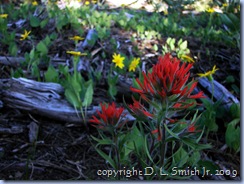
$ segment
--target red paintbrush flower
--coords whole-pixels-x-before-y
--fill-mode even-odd
[[[158,134],[157,140],[159,141],[162,140],[162,132],[158,129],[154,129],[156,130],[152,130],[151,133],[154,134]]]
[[[137,117],[139,119],[145,119],[149,117],[153,117],[153,114],[149,113],[143,105],[138,101],[137,101],[133,98],[132,97],[133,103],[132,105],[129,105],[129,109],[128,109],[132,114],[133,115]]]
[[[204,98],[202,91],[195,95],[191,95],[191,93],[197,85],[197,82],[192,82],[191,86],[187,85],[186,84],[189,78],[190,74],[189,70],[192,68],[192,64],[185,63],[181,64],[180,60],[171,57],[170,54],[167,54],[163,57],[159,57],[159,62],[152,67],[152,72],[147,74],[144,72],[142,73],[144,78],[142,82],[138,79],[135,79],[140,87],[140,89],[135,88],[131,87],[131,91],[135,92],[140,94],[143,99],[146,100],[149,98],[153,98],[162,101],[171,96],[174,95],[176,96],[175,101],[189,99]]]
[[[121,114],[124,112],[124,108],[121,107],[117,108],[116,107],[114,101],[111,105],[101,104],[100,103],[101,111],[102,112],[98,111],[97,112],[99,119],[95,116],[92,116],[93,119],[90,119],[89,122],[94,126],[100,129],[104,129],[113,127],[114,128],[120,128],[125,122],[124,120],[122,123],[122,118],[125,116]]]
[[[197,127],[195,124],[197,123],[193,122],[195,123],[190,124],[187,129],[188,132],[191,133],[201,132],[201,130],[197,130],[198,125]]]

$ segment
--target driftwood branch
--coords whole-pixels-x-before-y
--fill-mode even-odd
[[[221,104],[227,111],[233,103],[237,103],[238,104],[240,103],[238,99],[232,94],[221,84],[215,80],[213,82],[214,87],[213,92],[214,92],[213,94],[214,100],[221,100]],[[206,94],[207,96],[211,96],[212,94],[212,85],[210,81],[206,78],[199,78],[199,83],[198,83],[200,87],[201,88],[207,91]],[[209,94],[211,95],[208,95]]]
[[[3,102],[4,106],[12,108],[26,111],[37,114],[54,119],[67,122],[78,123],[82,123],[81,112],[73,108],[73,106],[65,100],[63,87],[61,85],[54,83],[48,83],[38,82],[31,80],[23,78],[16,79],[16,78],[0,80],[0,98]],[[90,117],[96,113],[96,111],[101,107],[95,106],[87,109],[86,119],[92,118]],[[127,113],[126,118],[129,120],[134,120],[134,118]]]

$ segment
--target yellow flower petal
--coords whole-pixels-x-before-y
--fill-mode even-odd
[[[205,10],[209,13],[212,13],[216,11],[212,8],[209,8]]]
[[[214,65],[213,69],[205,73],[198,73],[197,75],[200,77],[207,77],[212,75],[219,69],[215,67],[217,66],[215,65]]]
[[[120,56],[122,55],[114,53],[113,55],[113,59],[112,62],[115,63],[115,67],[118,67],[122,69],[124,68],[124,63],[123,62],[125,58],[123,57]]]
[[[70,54],[74,56],[84,56],[88,54],[86,53],[82,53],[78,51],[66,51],[67,54]]]
[[[20,39],[21,41],[26,39],[29,35],[31,32],[32,31],[26,32],[28,31],[24,30],[24,34],[19,35],[22,37]]]
[[[79,36],[74,36],[69,38],[71,40],[78,41],[83,40],[85,39]]]
[[[8,14],[0,14],[0,17],[3,18],[7,18],[8,16]]]
[[[182,55],[181,58],[186,60],[186,61],[190,63],[194,63],[195,62],[191,57],[186,55]]]
[[[32,4],[33,6],[37,6],[38,4],[38,2],[37,1],[33,1]]]
[[[141,58],[134,58],[129,66],[129,71],[133,71],[134,72],[139,63],[140,59]]]
[[[227,7],[229,5],[227,3],[223,3],[222,5],[223,7]]]

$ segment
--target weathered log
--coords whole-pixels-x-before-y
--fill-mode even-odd
[[[64,97],[64,90],[62,86],[58,84],[54,83],[48,83],[38,82],[31,80],[23,78],[14,78],[8,79],[0,80],[0,98],[3,102],[4,106],[16,109],[22,110],[41,115],[42,116],[47,117],[58,120],[62,122],[82,123],[81,112],[77,110],[69,103],[68,103]],[[88,107],[86,117],[88,119],[92,117],[100,107],[96,106]],[[126,118],[129,120],[134,120],[134,118],[127,113]]]
[[[11,66],[15,66],[16,67],[21,66],[22,63],[25,62],[25,58],[23,57],[14,57],[4,56],[0,56],[0,64]],[[53,58],[52,57],[51,62],[53,66],[58,66],[60,64],[65,64],[66,62],[66,60],[61,58]]]
[[[0,64],[2,64],[12,66],[21,66],[19,65],[25,61],[25,58],[23,57],[8,57],[0,56]]]
[[[213,80],[213,90],[212,89],[212,85],[210,81],[206,78],[199,78],[199,82],[198,84],[200,88],[206,90],[207,92],[204,91],[207,97],[208,95],[210,99],[213,91],[213,94],[214,100],[218,101],[219,99],[221,102],[221,104],[227,111],[233,103],[239,104],[240,103],[238,99],[232,94],[221,84],[215,80]]]

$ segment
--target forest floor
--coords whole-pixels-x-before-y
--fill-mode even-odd
[[[9,108],[3,101],[3,107],[0,106],[0,129],[5,131],[0,132],[0,179],[5,180],[103,180],[108,179],[107,176],[100,176],[96,173],[99,170],[107,169],[108,165],[99,155],[91,144],[91,141],[84,127],[84,125],[50,119],[39,114],[24,111],[20,109],[15,109]],[[203,39],[189,36],[184,38],[187,42],[192,56],[198,56],[193,69],[193,78],[197,73],[209,70],[214,65],[208,60],[212,60],[219,69],[214,76],[214,79],[223,85],[239,99],[241,93],[237,94],[233,85],[240,87],[240,54],[233,48],[229,48],[220,43],[218,45],[209,43],[203,48],[198,48]],[[236,170],[238,174],[233,178],[233,174],[229,175],[219,176],[215,175],[202,178],[193,175],[189,180],[240,180],[240,152],[236,153],[226,146],[225,139],[226,126],[223,125],[223,117],[216,119],[218,126],[218,132],[210,132],[208,141],[214,147],[203,152],[202,157],[217,165],[219,170]],[[146,59],[148,68],[157,62],[159,54],[153,47],[155,45],[163,45],[166,41],[167,37],[165,36],[160,39],[155,39],[143,41],[139,39],[132,42],[129,38],[133,37],[133,32],[129,30],[121,30],[115,25],[111,27],[110,36],[120,43],[120,52],[129,55],[139,56],[137,52],[130,50],[136,45],[141,56],[148,56]],[[54,58],[59,52],[59,58],[65,61],[68,59],[65,52],[72,49],[74,45],[72,41],[63,39],[74,35],[75,31],[67,28],[59,36],[49,51],[49,57]],[[110,63],[111,57],[114,51],[109,41],[104,40],[96,42],[91,51],[97,51],[93,60],[103,59],[102,54],[105,53],[108,57],[103,60]],[[110,102],[106,89],[108,84],[100,84],[95,90],[95,94],[93,105],[101,103],[103,101]],[[6,79],[11,78],[11,67],[0,62],[0,79]],[[29,51],[31,46],[27,43],[18,43],[22,46],[19,51],[19,56],[24,57],[25,51]],[[33,126],[38,129],[37,141],[30,142],[30,132]],[[43,32],[37,29],[33,29],[36,35],[42,37]],[[119,95],[115,97],[118,103],[123,103],[123,97]],[[144,179],[143,177],[133,176],[127,180],[140,180]],[[96,128],[90,127],[90,133],[95,136],[97,133]],[[233,77],[234,82],[229,82],[225,80],[227,75]],[[4,49],[0,49],[0,56],[6,56]],[[206,52],[207,49],[215,53],[209,56]],[[86,29],[84,35],[89,31]],[[149,11],[148,16],[152,16]]]

